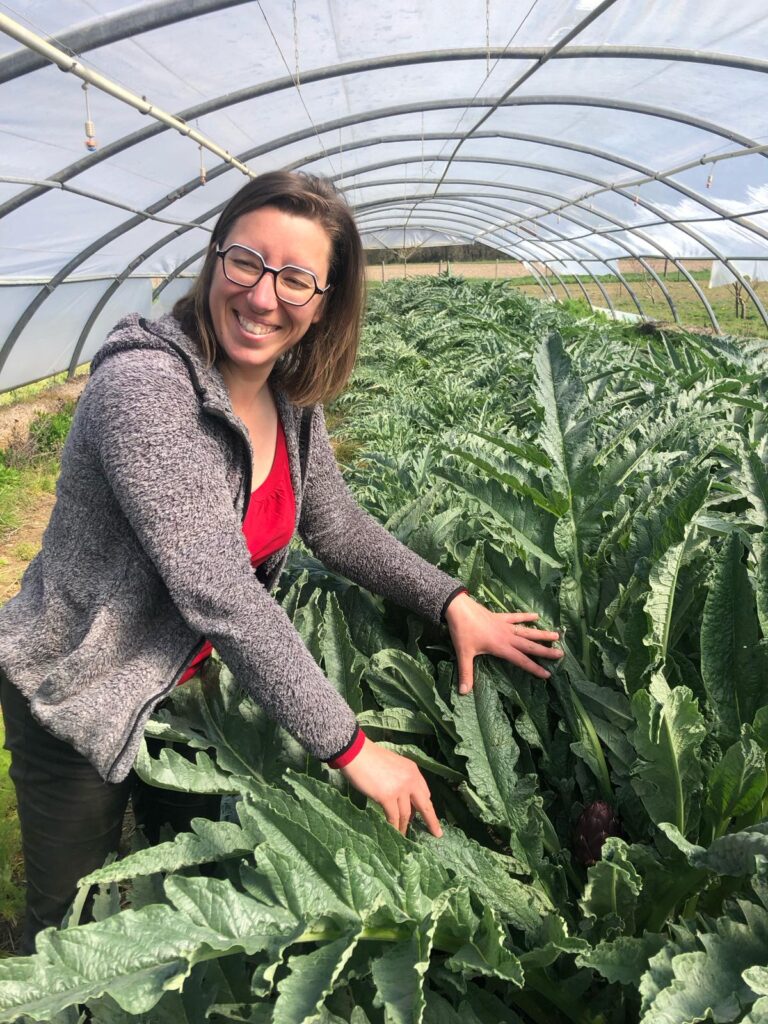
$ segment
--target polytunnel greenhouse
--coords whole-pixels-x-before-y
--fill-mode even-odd
[[[372,4],[354,0],[11,0],[0,6],[0,727],[0,1022],[181,1024],[768,1024],[768,11],[763,1],[453,0]],[[269,201],[215,232],[232,196],[248,182],[285,170],[331,180],[338,220]],[[353,329],[345,327],[345,374],[327,320],[341,334],[340,233],[350,210],[361,242]],[[122,786],[110,826],[78,816],[88,801],[57,772],[71,752],[90,773],[94,806]],[[145,818],[147,797],[185,802],[186,817]],[[98,833],[112,836],[80,871],[68,852]],[[264,513],[278,473],[283,496]]]

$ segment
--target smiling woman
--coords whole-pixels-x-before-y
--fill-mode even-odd
[[[136,314],[122,320],[96,355],[63,454],[58,496],[40,555],[30,563],[19,594],[0,611],[0,689],[27,859],[28,907],[22,950],[31,953],[39,929],[60,923],[80,878],[100,865],[117,844],[128,796],[151,842],[164,824],[187,831],[192,817],[218,815],[218,800],[147,788],[132,771],[146,722],[154,709],[216,648],[242,688],[313,756],[342,771],[351,784],[381,805],[390,823],[404,832],[416,811],[434,835],[442,834],[426,782],[413,761],[365,738],[351,708],[319,669],[290,620],[271,595],[286,561],[288,545],[295,533],[327,567],[437,623],[446,621],[458,656],[460,693],[471,690],[474,655],[494,653],[543,678],[548,673],[532,659],[561,655],[545,643],[558,637],[531,627],[531,614],[493,614],[471,599],[460,584],[401,544],[354,501],[333,458],[320,403],[342,390],[355,361],[363,296],[363,251],[350,211],[328,182],[306,176],[275,172],[250,181],[226,206],[215,228],[198,282],[171,314],[151,323]]]

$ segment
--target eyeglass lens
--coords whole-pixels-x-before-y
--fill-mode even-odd
[[[229,280],[244,287],[254,287],[265,271],[265,264],[258,254],[236,245],[232,245],[223,256],[225,274]],[[277,297],[290,303],[303,304],[313,297],[316,287],[316,280],[310,272],[288,266],[274,273]]]

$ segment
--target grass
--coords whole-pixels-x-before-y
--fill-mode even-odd
[[[12,951],[11,937],[17,929],[24,908],[24,890],[19,883],[22,871],[21,842],[16,812],[15,791],[8,773],[10,765],[10,753],[4,749],[0,749],[0,956]],[[0,715],[0,745],[4,744],[5,735],[2,717]]]

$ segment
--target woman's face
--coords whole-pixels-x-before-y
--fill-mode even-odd
[[[235,284],[225,278],[221,259],[217,259],[209,294],[209,309],[217,339],[228,360],[241,371],[257,370],[270,372],[277,359],[300,341],[310,326],[322,317],[324,297],[316,293],[304,306],[291,305],[276,298],[274,275],[266,271],[252,289]],[[222,244],[222,250],[236,243],[258,252],[269,266],[277,268],[289,265],[307,269],[314,273],[320,288],[327,286],[331,255],[331,241],[324,227],[316,221],[267,206],[243,215],[236,221]]]

